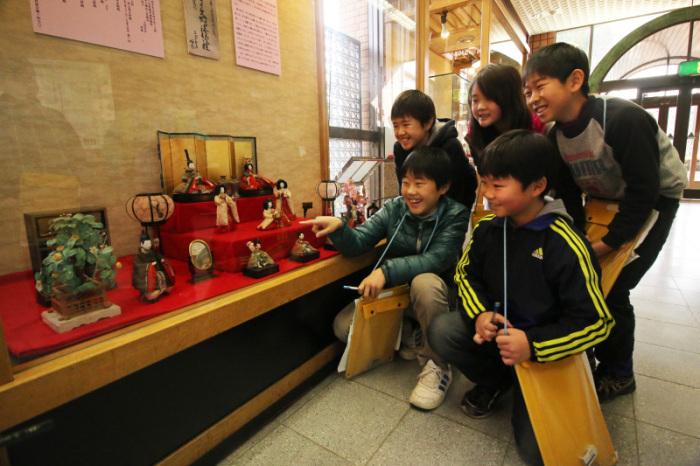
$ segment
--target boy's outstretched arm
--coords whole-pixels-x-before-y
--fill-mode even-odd
[[[340,218],[331,216],[320,216],[311,220],[301,221],[300,224],[308,225],[312,225],[312,230],[315,234],[317,238],[327,235],[335,231],[342,226],[343,222]]]

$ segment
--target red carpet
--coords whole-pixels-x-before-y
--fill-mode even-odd
[[[41,320],[41,313],[47,309],[36,302],[33,274],[29,271],[0,276],[0,314],[8,347],[13,354],[19,357],[35,356],[51,352],[188,305],[220,294],[253,284],[278,274],[258,279],[249,278],[240,273],[233,273],[216,270],[218,277],[193,285],[186,281],[191,278],[186,262],[170,259],[176,270],[176,284],[171,293],[153,304],[142,304],[139,299],[139,292],[131,287],[132,256],[120,258],[123,267],[117,274],[117,288],[107,292],[108,299],[121,307],[122,314],[74,329],[63,334],[58,334]],[[281,273],[306,265],[284,259],[278,261]],[[321,257],[316,260],[322,260],[338,253],[320,248]]]

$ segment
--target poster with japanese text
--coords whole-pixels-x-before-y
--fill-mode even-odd
[[[184,4],[185,19],[188,51],[191,54],[218,60],[220,52],[219,43],[218,21],[215,0],[183,0]]]
[[[34,32],[100,45],[163,58],[164,50],[161,22],[159,0],[30,0]]]
[[[281,65],[277,8],[277,0],[232,0],[236,64],[242,66],[274,74],[281,75]]]

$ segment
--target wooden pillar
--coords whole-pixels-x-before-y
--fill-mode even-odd
[[[492,0],[482,0],[481,40],[481,59],[480,61],[482,69],[490,63],[490,35],[492,4]]]
[[[430,11],[429,4],[429,0],[418,0],[416,10],[416,80],[416,89],[420,90],[427,93],[429,88],[429,39],[430,35],[429,24],[429,17]]]
[[[8,383],[14,379],[4,332],[1,319],[0,321],[0,385]],[[0,448],[0,466],[9,466],[10,464],[6,448]]]
[[[319,122],[319,136],[320,152],[319,156],[320,168],[320,180],[328,180],[330,176],[329,149],[329,118],[327,96],[327,88],[325,66],[325,31],[323,19],[323,0],[317,0],[315,3],[315,18],[317,61],[317,71]]]
[[[687,141],[688,135],[688,130],[690,122],[690,114],[692,95],[692,86],[680,86],[676,110],[676,122],[674,130],[674,135],[673,144],[676,148],[680,156],[681,161],[685,162],[686,156]]]
[[[6,343],[5,336],[1,319],[0,321],[0,385],[5,384],[10,382],[14,379],[9,356],[9,351]]]

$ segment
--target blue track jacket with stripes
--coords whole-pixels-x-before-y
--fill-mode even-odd
[[[606,305],[600,285],[600,266],[587,240],[573,225],[560,199],[546,203],[539,216],[527,224],[516,228],[508,221],[506,225],[506,236],[508,319],[512,326],[525,332],[529,342],[533,361],[544,362],[560,359],[594,346],[607,338],[614,323]],[[481,312],[492,311],[494,302],[504,302],[504,219],[489,214],[476,225],[467,248],[457,267],[455,278],[459,293],[458,308],[469,325],[474,325],[474,320]]]

